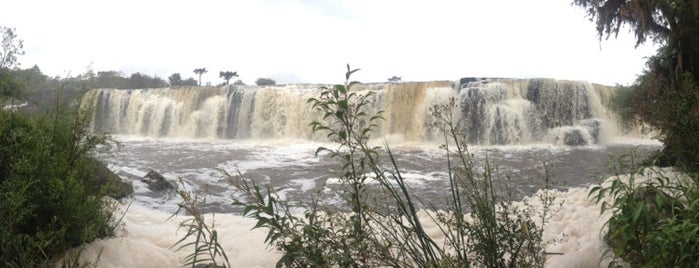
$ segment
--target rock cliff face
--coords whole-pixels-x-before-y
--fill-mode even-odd
[[[605,106],[613,92],[611,88],[585,82],[544,79],[464,78],[457,82],[445,81],[359,84],[353,88],[359,93],[375,92],[369,112],[384,111],[384,119],[374,136],[399,136],[406,141],[438,141],[442,138],[435,124],[439,121],[431,110],[435,106],[447,104],[451,98],[456,100],[453,117],[457,119],[471,144],[492,145],[551,143],[578,145],[603,142],[607,136],[622,134],[616,127],[616,117]],[[236,139],[296,139],[323,140],[324,136],[314,134],[308,126],[311,121],[322,119],[305,103],[308,98],[318,96],[320,85],[302,85],[266,86],[189,87],[127,90],[109,89],[93,89],[84,98],[81,105],[95,110],[94,131],[138,136]]]

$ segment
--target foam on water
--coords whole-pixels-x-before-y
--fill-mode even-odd
[[[400,177],[404,180],[405,184],[415,187],[420,187],[432,181],[442,181],[449,177],[446,172],[430,172],[426,173],[421,170],[410,170],[404,169],[400,171]],[[366,185],[379,185],[379,182],[376,178],[375,174],[371,173],[367,173],[363,175],[367,178],[365,182]],[[337,185],[342,184],[341,178],[334,177],[326,180],[326,184],[331,185]],[[393,179],[393,175],[387,174],[389,181],[397,186]],[[391,170],[386,171],[396,175],[395,171]]]
[[[175,251],[171,248],[185,230],[177,230],[179,221],[183,220],[185,216],[178,216],[168,220],[171,214],[133,203],[125,214],[122,226],[117,237],[93,242],[86,246],[82,254],[82,260],[93,263],[98,263],[100,267],[175,267],[181,265],[188,251]],[[598,267],[604,250],[600,235],[604,230],[604,223],[608,218],[609,214],[599,215],[600,207],[588,198],[590,187],[576,187],[563,191],[551,191],[550,195],[557,197],[554,203],[564,203],[561,207],[552,211],[551,219],[545,226],[543,239],[547,242],[546,251],[558,255],[548,255],[546,267]],[[232,267],[273,267],[281,254],[264,245],[265,229],[251,229],[254,224],[253,220],[230,214],[209,214],[205,216],[209,220],[215,217],[216,229],[219,233],[220,241],[227,253]],[[444,238],[437,225],[432,222],[427,212],[421,211],[421,218],[425,224],[426,231],[440,244]],[[540,211],[543,205],[536,196],[525,197],[527,203],[532,207],[532,211]],[[524,202],[515,202],[518,207]]]
[[[137,204],[132,204],[125,215],[117,237],[93,242],[87,245],[80,256],[84,263],[89,262],[105,268],[116,267],[178,267],[182,266],[184,258],[191,253],[185,250],[176,251],[171,247],[186,233],[184,229],[178,230],[179,224],[186,217],[178,216],[168,219],[172,215],[167,213]],[[252,220],[238,216],[227,214],[209,215],[205,218],[210,221],[214,217],[216,229],[220,237],[219,242],[225,249],[232,267],[273,267],[280,255],[268,249],[264,243],[266,234],[264,230],[250,230],[253,225]]]
[[[246,159],[229,161],[218,166],[230,174],[235,174],[238,172],[245,173],[251,170],[275,168],[280,169],[288,167],[308,167],[319,163],[320,159],[315,157],[314,153],[317,147],[312,144],[296,144],[292,145],[269,147],[259,147],[252,151],[247,155]]]

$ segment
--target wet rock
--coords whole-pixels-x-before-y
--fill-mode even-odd
[[[175,185],[165,179],[166,178],[156,171],[151,170],[140,180],[147,184],[152,191],[160,192],[162,191],[175,190]]]
[[[601,121],[597,119],[590,119],[588,120],[584,120],[584,121],[580,123],[587,128],[589,133],[592,137],[594,139],[594,143],[599,143],[599,138],[601,126]]]
[[[563,141],[565,145],[572,146],[584,146],[588,144],[588,142],[583,133],[580,129],[573,129],[568,132],[565,133],[564,139]]]
[[[460,79],[459,84],[459,89],[462,89],[468,87],[470,82],[479,82],[487,84],[488,82],[487,78],[479,77],[464,77]]]
[[[108,168],[105,164],[94,158],[91,157],[86,159],[88,166],[89,177],[94,178],[93,183],[91,183],[87,186],[91,191],[104,193],[106,195],[116,199],[120,199],[133,194],[133,188],[131,184],[126,182]]]

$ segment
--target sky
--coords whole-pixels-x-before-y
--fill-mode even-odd
[[[617,38],[599,40],[595,27],[582,9],[571,5],[572,0],[464,0],[460,1],[360,0],[289,0],[225,1],[203,0],[196,1],[122,0],[117,1],[85,0],[48,1],[30,0],[0,0],[4,11],[0,19],[0,25],[15,28],[24,45],[26,54],[20,57],[21,67],[27,68],[37,64],[43,72],[52,76],[75,76],[90,70],[99,71],[114,70],[129,74],[137,72],[166,78],[173,73],[180,73],[183,78],[195,77],[194,68],[207,68],[202,81],[219,84],[219,71],[236,71],[245,83],[252,85],[257,78],[268,77],[280,83],[343,83],[346,64],[362,69],[352,78],[364,82],[382,82],[395,75],[407,81],[456,80],[462,77],[550,78],[587,81],[610,85],[631,83],[643,69],[646,57],[654,54],[657,45],[649,44],[635,48],[635,41],[629,32],[623,30]]]

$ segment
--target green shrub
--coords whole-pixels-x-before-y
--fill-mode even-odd
[[[0,230],[0,267],[27,267],[48,266],[57,261],[58,257],[68,249],[96,239],[113,235],[112,210],[109,202],[102,197],[107,193],[99,190],[92,166],[92,153],[100,146],[107,145],[107,136],[88,134],[89,120],[87,115],[78,109],[57,109],[55,114],[31,115],[0,110],[0,194],[0,222],[4,222]]]
[[[614,259],[610,266],[618,266],[624,261],[634,267],[694,267],[699,257],[699,189],[696,183],[698,178],[696,174],[689,176],[681,172],[673,172],[637,167],[624,177],[618,176],[606,184],[593,187],[590,192],[590,196],[602,205],[601,212],[611,211],[611,216],[607,223],[608,230],[603,237],[609,248],[607,255]]]
[[[258,78],[255,82],[257,86],[271,86],[276,85],[276,81],[270,78]]]

